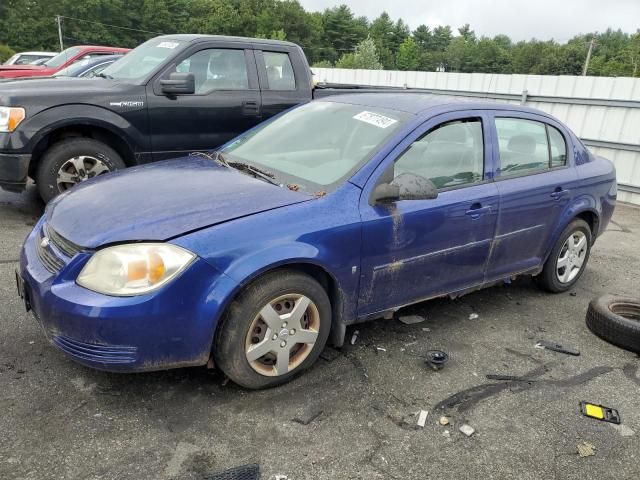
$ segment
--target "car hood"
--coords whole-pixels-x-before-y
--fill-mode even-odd
[[[231,169],[220,166],[205,158],[192,156],[116,172],[79,185],[69,192],[59,196],[47,206],[46,215],[49,226],[66,239],[84,248],[94,248],[108,244],[129,241],[164,241],[205,227],[312,199],[308,195],[278,187]]]
[[[0,65],[0,71],[19,70],[31,71],[38,70],[44,70],[47,68],[43,66],[26,64],[24,65]]]

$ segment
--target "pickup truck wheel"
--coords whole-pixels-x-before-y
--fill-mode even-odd
[[[579,279],[584,271],[590,254],[592,239],[590,227],[586,222],[580,219],[574,219],[565,229],[560,236],[546,262],[540,275],[535,277],[538,284],[543,288],[553,293],[560,293],[569,290]]]
[[[127,167],[117,152],[107,145],[97,140],[86,138],[71,138],[57,143],[48,149],[43,156],[37,169],[36,180],[40,195],[46,203],[61,193],[80,183],[100,175]]]
[[[284,383],[312,365],[320,354],[327,340],[331,325],[331,306],[327,294],[321,285],[310,276],[292,271],[280,270],[268,274],[249,286],[229,307],[217,334],[213,352],[216,365],[234,382],[246,388],[255,389],[271,387]]]

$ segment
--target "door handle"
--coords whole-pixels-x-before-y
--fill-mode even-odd
[[[470,207],[471,208],[464,213],[469,216],[473,219],[477,219],[478,218],[482,215],[486,213],[490,213],[491,211],[491,206],[487,206],[483,207],[480,203],[475,203]]]
[[[259,113],[259,105],[257,101],[245,101],[243,102],[242,103],[242,109],[244,114],[251,115],[255,115]]]
[[[566,190],[561,187],[557,187],[550,195],[554,200],[558,200],[569,193],[571,191],[567,190]]]

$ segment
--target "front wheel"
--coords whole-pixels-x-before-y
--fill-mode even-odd
[[[102,142],[89,138],[76,137],[63,140],[55,144],[45,152],[38,167],[36,178],[36,182],[43,201],[48,202],[59,194],[86,180],[126,167],[125,163],[115,150]]]
[[[312,277],[298,272],[280,270],[268,274],[249,286],[229,307],[216,336],[214,348],[214,359],[218,367],[234,382],[246,388],[257,389],[275,386],[286,382],[313,364],[320,354],[327,340],[331,325],[331,305],[325,289]]]
[[[560,293],[569,290],[579,279],[583,273],[590,255],[592,236],[589,225],[581,219],[574,219],[565,229],[562,233],[548,258],[540,275],[535,278],[540,286],[553,293]]]

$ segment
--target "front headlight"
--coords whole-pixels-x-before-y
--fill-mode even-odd
[[[0,132],[8,133],[14,131],[17,127],[24,119],[26,114],[24,108],[18,107],[0,107]]]
[[[122,296],[132,296],[150,292],[159,288],[171,280],[187,267],[195,258],[194,254],[180,247],[170,244],[154,243],[120,245],[106,248],[95,253],[80,273],[77,279],[77,284],[88,289],[107,295]]]

